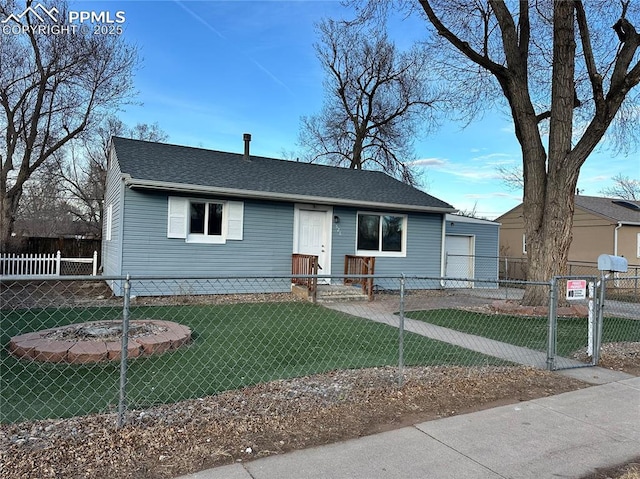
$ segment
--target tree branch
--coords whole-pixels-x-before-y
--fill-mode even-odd
[[[435,13],[432,8],[429,0],[418,0],[429,20],[434,26],[439,34],[449,41],[452,45],[473,62],[478,64],[492,73],[497,76],[506,76],[507,70],[501,65],[492,61],[488,58],[474,50],[468,43],[463,41],[444,25]]]

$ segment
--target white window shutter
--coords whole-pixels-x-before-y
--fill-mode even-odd
[[[228,201],[226,205],[227,209],[227,240],[243,240],[243,218],[244,202]]]
[[[178,197],[168,197],[168,217],[167,238],[177,238],[186,239],[187,235],[187,223],[189,207],[189,202],[187,199]]]

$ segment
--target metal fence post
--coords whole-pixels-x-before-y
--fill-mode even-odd
[[[119,392],[118,415],[117,425],[120,429],[124,424],[124,417],[126,409],[126,394],[127,372],[128,340],[130,305],[131,288],[129,275],[127,275],[124,284],[123,312],[122,323],[121,355],[120,364],[120,379]]]
[[[546,362],[547,370],[553,371],[556,367],[555,362],[556,358],[557,338],[557,303],[558,299],[557,278],[555,277],[551,279],[550,288],[549,300],[548,333],[547,358]]]
[[[398,342],[399,348],[398,371],[398,385],[403,386],[404,350],[404,326],[405,316],[404,312],[405,306],[405,275],[401,273],[400,282],[400,293],[399,316],[399,333]]]
[[[97,250],[94,250],[93,256],[92,271],[92,276],[96,276],[97,275],[98,259],[98,255]]]
[[[603,317],[605,304],[606,288],[606,282],[607,278],[604,272],[602,272],[600,282],[600,290],[598,296],[594,342],[594,347],[592,359],[592,363],[597,366],[600,358],[603,329]]]

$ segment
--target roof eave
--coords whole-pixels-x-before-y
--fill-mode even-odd
[[[401,204],[367,201],[362,201],[346,199],[281,193],[206,186],[199,185],[136,179],[125,174],[122,178],[125,185],[132,189],[144,189],[157,190],[180,193],[192,193],[211,194],[256,199],[266,199],[278,201],[286,201],[324,204],[340,206],[349,206],[388,209],[408,211],[440,213],[453,213],[458,211],[453,208]]]

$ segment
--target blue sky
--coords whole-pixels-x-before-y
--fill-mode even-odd
[[[168,142],[227,151],[242,152],[242,133],[252,133],[252,154],[281,158],[283,153],[295,151],[301,116],[319,113],[322,102],[324,76],[312,46],[317,39],[313,25],[323,17],[340,18],[350,14],[338,1],[231,0],[227,1],[197,0],[111,0],[107,1],[71,1],[72,9],[124,11],[126,15],[123,36],[140,48],[143,63],[136,75],[139,105],[127,107],[120,118],[131,126],[137,123],[157,123],[169,136]],[[500,113],[490,112],[464,129],[460,124],[446,123],[436,131],[416,142],[416,151],[424,190],[462,210],[476,209],[478,215],[493,219],[521,202],[521,192],[509,190],[497,175],[496,165],[520,164],[520,156],[511,121]],[[619,173],[636,178],[640,177],[640,157],[637,152],[628,157],[612,157],[604,152],[593,154],[583,168],[579,183],[582,194],[597,196],[602,188],[609,185],[611,177]],[[427,32],[424,20],[416,18],[392,23],[390,36],[400,48],[407,46]]]

